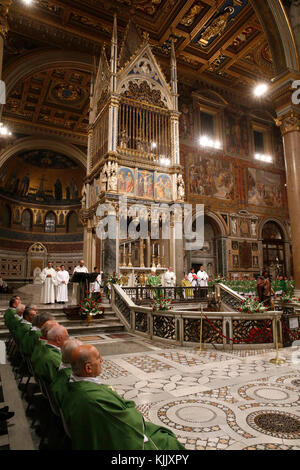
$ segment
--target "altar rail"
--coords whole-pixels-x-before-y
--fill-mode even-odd
[[[134,287],[122,287],[123,290],[128,296],[136,305],[147,304],[151,302],[155,295],[161,296],[166,299],[167,298],[178,301],[191,302],[206,302],[214,297],[215,290],[214,286],[204,287],[183,287],[179,286],[173,287],[159,287],[138,286]]]
[[[182,346],[195,345],[200,341],[200,333],[201,311],[185,311],[176,310],[153,312],[151,308],[136,305],[120,285],[113,285],[112,294],[112,308],[129,331],[146,338],[160,340],[165,342]],[[274,334],[275,322],[277,322],[278,342],[282,347],[281,312],[267,312],[263,314],[249,315],[236,312],[203,312],[203,342],[207,347],[220,346],[226,349],[240,349],[252,347],[252,349],[271,348],[275,347],[274,340]]]
[[[245,300],[245,298],[227,286],[222,283],[218,283],[214,285],[216,286],[215,287],[217,299],[219,299],[228,307],[234,311],[237,311],[238,307],[242,306],[241,305],[241,302]]]

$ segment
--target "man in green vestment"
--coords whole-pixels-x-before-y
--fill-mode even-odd
[[[64,343],[68,338],[68,332],[66,328],[61,325],[56,324],[48,331],[47,336],[47,342],[44,347],[40,349],[40,353],[36,360],[32,360],[33,369],[36,377],[44,381],[46,385],[50,385],[55,378],[59,367],[62,361],[61,348]]]
[[[146,283],[147,286],[154,287],[158,287],[162,285],[160,277],[156,275],[156,270],[152,268],[151,273],[148,277]],[[156,300],[159,296],[159,289],[154,289],[153,292],[153,296]]]
[[[17,307],[21,302],[21,300],[19,296],[12,296],[9,302],[9,307],[4,313],[4,321],[6,326],[8,327],[8,322],[13,318],[16,313],[16,309]]]
[[[26,355],[30,357],[32,355],[34,348],[39,341],[39,340],[42,335],[41,329],[47,321],[53,320],[52,315],[46,312],[36,315],[33,319],[31,329],[27,332],[25,334],[22,340],[22,352]]]
[[[73,450],[184,450],[183,445],[177,440],[175,435],[169,430],[149,422],[145,422],[141,413],[137,410],[133,401],[123,400],[111,386],[103,384],[98,376],[101,372],[101,365],[103,360],[95,347],[90,345],[82,345],[73,350],[71,358],[72,372],[65,397],[62,404],[62,411],[71,435]]]
[[[50,385],[50,392],[54,401],[58,407],[61,407],[64,398],[67,392],[67,386],[70,377],[72,373],[71,364],[71,356],[74,349],[83,344],[81,341],[75,338],[71,338],[65,341],[61,349],[62,357],[62,362],[59,367],[57,374],[54,380]]]
[[[12,317],[10,317],[7,321],[7,325],[9,329],[13,336],[15,335],[15,331],[19,325],[19,324],[23,317],[23,313],[25,309],[25,305],[21,303],[20,302],[16,308],[16,314]]]
[[[49,330],[54,326],[58,324],[57,322],[53,320],[48,320],[50,321],[45,322],[43,326],[41,328],[41,335],[38,342],[35,345],[32,352],[31,357],[31,361],[32,365],[37,362],[38,362],[41,356],[42,352],[45,347],[47,343],[47,335]]]
[[[31,330],[33,318],[36,316],[36,310],[33,308],[29,306],[30,307],[26,307],[23,313],[23,318],[16,327],[15,330],[15,338],[17,342],[20,346],[22,352],[22,344],[24,337],[25,334]]]

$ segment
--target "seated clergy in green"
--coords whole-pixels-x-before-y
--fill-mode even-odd
[[[44,349],[46,344],[47,344],[47,335],[50,330],[53,326],[58,325],[57,321],[51,320],[47,320],[41,328],[41,335],[38,342],[35,344],[31,357],[31,362],[34,368],[34,364],[39,361],[40,358],[43,350]]]
[[[22,353],[30,357],[32,355],[34,348],[39,341],[40,337],[42,336],[41,327],[48,321],[53,319],[52,315],[46,312],[36,315],[33,319],[31,329],[27,332],[25,334],[22,341]]]
[[[29,306],[27,307],[26,307],[23,313],[23,318],[16,327],[15,330],[15,338],[17,342],[20,346],[22,351],[22,342],[26,333],[30,331],[32,324],[33,319],[36,315],[36,311],[33,307]]]
[[[61,407],[64,398],[67,392],[67,387],[72,371],[70,362],[72,353],[74,349],[83,344],[81,341],[75,338],[71,338],[65,341],[61,349],[62,357],[62,362],[59,367],[57,374],[54,380],[50,385],[50,391],[53,399],[58,407]]]
[[[20,297],[18,296],[12,296],[9,302],[9,307],[4,313],[4,321],[6,326],[8,327],[8,325],[9,321],[13,318],[16,313],[16,309],[17,307],[21,302]]]
[[[50,385],[56,376],[59,366],[62,363],[61,348],[64,343],[68,338],[68,332],[66,328],[61,325],[56,324],[48,331],[47,336],[47,342],[44,347],[40,349],[40,354],[34,362],[32,360],[33,369],[36,377],[44,381],[46,385]]]
[[[149,422],[145,422],[141,413],[137,410],[133,401],[129,401],[122,399],[111,386],[103,384],[98,376],[101,372],[103,360],[95,347],[90,345],[83,345],[74,349],[71,357],[72,373],[68,386],[67,393],[62,404],[62,411],[71,435],[72,449],[77,450],[184,450],[183,445],[178,442],[174,434],[169,430]]]
[[[20,323],[23,318],[23,313],[25,309],[25,305],[21,303],[19,303],[19,304],[16,308],[16,313],[12,318],[8,319],[7,325],[9,329],[13,336],[15,336],[15,332],[18,327]]]

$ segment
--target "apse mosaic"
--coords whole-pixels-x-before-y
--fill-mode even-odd
[[[33,151],[25,152],[8,161],[0,170],[0,192],[18,199],[25,199],[34,202],[44,203],[75,200],[80,199],[82,182],[84,175],[84,169],[67,156],[52,151],[44,150],[35,150]]]

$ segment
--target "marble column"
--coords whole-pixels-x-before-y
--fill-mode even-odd
[[[300,160],[299,156],[300,142],[300,113],[296,113],[294,109],[291,109],[277,120],[277,124],[280,125],[283,138],[286,171],[286,175],[288,202],[292,237],[292,245],[294,272],[296,294],[299,298],[300,292]]]

